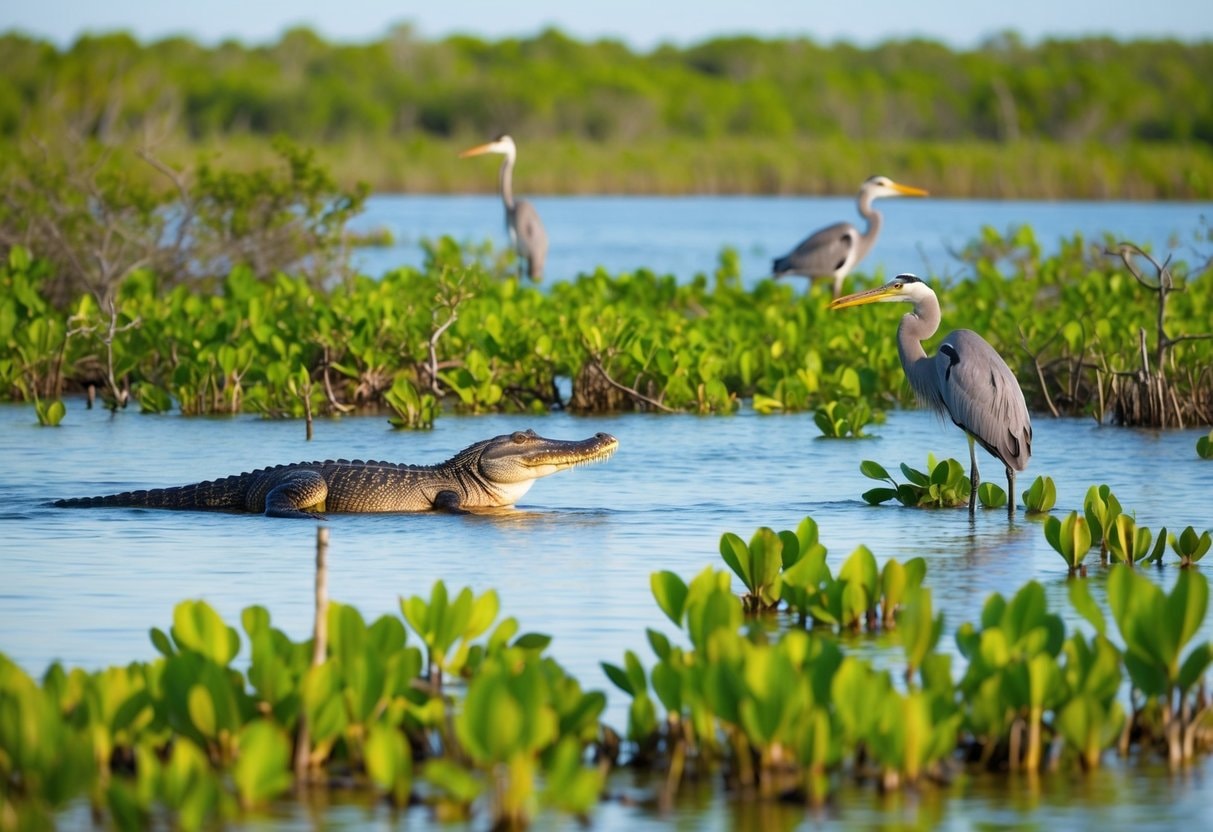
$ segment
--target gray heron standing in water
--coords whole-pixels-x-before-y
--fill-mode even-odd
[[[513,199],[512,176],[517,154],[515,142],[509,135],[501,135],[492,141],[463,151],[459,157],[464,158],[492,153],[505,156],[500,171],[500,191],[505,208],[506,226],[511,241],[521,260],[525,262],[527,277],[537,281],[542,279],[548,244],[547,236],[537,211],[529,201]]]
[[[857,196],[858,212],[867,220],[867,229],[862,234],[856,226],[848,222],[840,222],[817,231],[803,241],[790,253],[773,261],[772,271],[776,278],[789,274],[796,274],[815,279],[833,278],[833,295],[836,299],[841,293],[844,278],[871,250],[881,230],[883,216],[871,206],[874,200],[881,197],[908,196],[928,196],[928,191],[894,182],[885,176],[876,175],[869,178],[861,186]]]
[[[945,336],[935,355],[927,357],[921,342],[935,334],[941,321],[940,303],[931,288],[914,275],[902,273],[884,286],[834,299],[829,308],[837,309],[877,302],[904,302],[913,304],[913,310],[902,317],[897,333],[899,356],[910,386],[922,404],[949,418],[967,434],[970,448],[972,490],[969,503],[970,514],[975,510],[979,478],[974,442],[1004,463],[1008,481],[1008,514],[1013,516],[1016,504],[1015,473],[1026,469],[1031,454],[1032,426],[1024,397],[1018,381],[1004,360],[979,334],[967,329],[956,330]]]

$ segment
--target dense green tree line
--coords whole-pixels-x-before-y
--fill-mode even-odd
[[[256,152],[278,133],[324,148],[340,176],[366,178],[376,186],[452,190],[492,187],[481,166],[457,163],[450,151],[465,142],[505,130],[522,139],[523,153],[551,164],[561,174],[546,179],[535,164],[532,191],[769,191],[850,189],[874,169],[921,178],[957,194],[1204,197],[1213,192],[1213,102],[1206,85],[1213,72],[1213,43],[1087,39],[1027,44],[1009,33],[968,51],[921,40],[892,41],[870,48],[793,39],[720,38],[684,48],[666,45],[641,53],[615,41],[579,42],[551,29],[533,37],[489,42],[462,35],[427,42],[402,25],[378,41],[360,44],[329,44],[307,29],[291,30],[273,44],[204,46],[180,37],[142,44],[124,33],[85,37],[64,49],[18,34],[0,35],[0,142],[75,133],[105,144],[155,140],[182,151],[223,146],[227,153]],[[698,170],[685,170],[666,158],[701,147]],[[673,163],[675,174],[639,172]],[[411,164],[428,169],[423,177],[404,170]]]

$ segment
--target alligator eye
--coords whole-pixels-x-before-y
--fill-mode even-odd
[[[528,438],[527,434],[523,432],[516,432],[512,434],[512,440],[514,443],[521,444],[526,442]]]

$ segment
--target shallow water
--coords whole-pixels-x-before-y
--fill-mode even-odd
[[[651,665],[644,628],[673,632],[649,593],[649,574],[667,568],[689,578],[710,564],[723,569],[716,547],[725,530],[749,537],[756,527],[793,528],[808,513],[816,519],[835,567],[861,542],[883,559],[925,556],[936,607],[945,610],[947,631],[976,618],[990,591],[1012,592],[1029,579],[1039,580],[1071,626],[1063,562],[1045,543],[1039,522],[999,511],[925,511],[865,506],[858,496],[874,484],[857,471],[862,459],[924,468],[927,451],[965,461],[967,445],[960,432],[921,412],[892,412],[870,441],[821,440],[809,414],[762,417],[747,411],[731,417],[657,416],[444,416],[429,433],[393,432],[383,418],[361,417],[317,422],[315,441],[305,443],[303,423],[247,417],[204,419],[89,411],[73,399],[60,429],[39,429],[31,407],[0,406],[0,453],[6,472],[0,485],[0,649],[35,675],[53,660],[89,668],[154,658],[147,629],[168,626],[177,601],[204,597],[233,625],[244,607],[261,603],[294,639],[310,633],[315,523],[254,516],[128,509],[62,510],[46,505],[49,499],[186,483],[279,463],[333,457],[433,463],[485,437],[532,426],[545,437],[582,438],[604,430],[620,438],[620,449],[610,461],[538,480],[515,513],[500,516],[394,515],[332,516],[328,584],[332,598],[356,606],[369,618],[398,613],[400,595],[428,594],[433,581],[500,592],[503,613],[518,618],[523,629],[555,635],[550,652],[588,687],[608,691],[606,722],[624,729],[627,704],[601,673],[599,661],[618,662],[629,647]],[[1032,465],[1016,487],[1021,492],[1038,473],[1057,480],[1059,512],[1079,507],[1089,484],[1108,483],[1139,522],[1151,527],[1213,526],[1213,465],[1195,455],[1198,430],[1164,432],[1101,427],[1089,421],[1037,419]],[[966,788],[938,805],[930,821],[958,827],[974,822],[1090,825],[1101,821],[1106,801],[1147,822],[1192,819],[1213,797],[1201,770],[1176,784],[1132,766],[1119,776],[1133,787],[1107,786],[1111,773],[1062,795],[1016,798],[1016,788]],[[828,816],[849,825],[912,821],[901,808],[880,809],[867,789]],[[746,809],[716,797],[678,811],[680,823],[719,828],[745,822]],[[672,819],[612,803],[600,819],[606,829]],[[867,641],[862,651],[895,662],[896,650]],[[1089,581],[1101,601],[1106,571],[1096,565]],[[982,456],[984,477],[1000,483],[1000,465]],[[1168,586],[1177,569],[1146,573]],[[805,816],[797,810],[774,825],[789,826]],[[1213,637],[1213,619],[1199,637]]]
[[[731,246],[739,252],[743,282],[748,286],[769,275],[772,258],[783,255],[818,228],[843,220],[862,226],[853,197],[616,197],[538,197],[533,200],[551,238],[546,281],[569,279],[602,265],[610,274],[642,268],[688,280],[697,273],[713,274],[722,247]],[[957,200],[933,197],[926,199],[883,199],[876,204],[886,217],[878,243],[858,270],[890,276],[906,271],[925,276],[964,276],[964,266],[952,254],[978,238],[984,225],[1005,233],[1012,226],[1030,225],[1046,255],[1055,251],[1060,240],[1081,232],[1088,241],[1102,242],[1106,233],[1195,264],[1208,258],[1209,244],[1194,244],[1195,236],[1213,224],[1213,202],[1125,202]],[[502,206],[497,196],[438,196],[378,195],[368,200],[365,213],[351,224],[360,229],[388,228],[396,238],[394,246],[359,250],[354,262],[373,276],[403,265],[419,266],[424,260],[420,240],[448,235],[459,241],[506,243]]]

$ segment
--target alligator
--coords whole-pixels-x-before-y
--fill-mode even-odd
[[[581,441],[546,439],[527,429],[475,443],[444,462],[431,466],[342,459],[281,465],[184,486],[132,491],[105,496],[63,499],[51,503],[58,507],[131,507],[261,513],[269,517],[324,519],[325,513],[418,512],[437,510],[466,514],[469,510],[511,506],[527,492],[536,479],[576,466],[608,459],[618,447],[618,439],[604,432]]]

